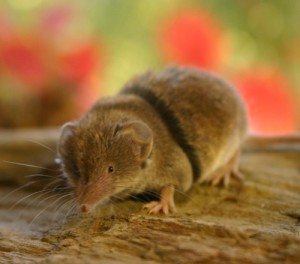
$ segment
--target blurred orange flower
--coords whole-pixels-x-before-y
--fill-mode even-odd
[[[189,9],[181,11],[167,18],[163,23],[160,30],[159,39],[159,44],[167,61],[174,63],[212,69],[218,68],[223,60],[225,43],[224,32],[219,22],[215,16],[207,11],[198,8],[194,10]]]
[[[80,45],[77,44],[75,47],[73,47],[68,51],[60,55],[59,62],[59,69],[61,77],[66,80],[70,82],[80,84],[86,81],[100,66],[100,53],[99,44],[95,43],[88,43]]]
[[[60,124],[79,115],[88,109],[99,94],[100,77],[103,61],[102,45],[99,45],[98,39],[92,39],[87,36],[78,42],[77,35],[73,36],[64,31],[72,17],[72,11],[69,7],[57,6],[46,10],[39,18],[39,22],[30,28],[19,32],[12,22],[6,17],[0,17],[0,68],[1,76],[5,81],[5,89],[0,95],[0,106],[5,109],[13,109],[17,112],[28,109],[22,113],[23,117],[21,121],[13,114],[5,118],[0,118],[0,124],[8,126],[25,125],[47,125]],[[5,96],[10,93],[14,96]],[[63,42],[59,40],[66,38]],[[21,91],[16,93],[11,91]]]
[[[295,102],[292,97],[292,89],[283,73],[277,69],[270,67],[259,67],[259,66],[238,75],[236,79],[236,84],[242,95],[246,101],[248,108],[252,132],[264,135],[278,135],[296,132],[296,107]]]
[[[44,62],[37,46],[37,41],[34,39],[30,39],[26,40],[21,38],[16,37],[12,39],[3,43],[0,50],[0,59],[2,63],[2,66],[9,75],[17,79],[27,87],[35,91],[39,91],[45,83],[47,78],[47,70]]]

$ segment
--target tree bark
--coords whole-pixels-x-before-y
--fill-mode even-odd
[[[275,140],[259,138],[249,140],[244,146],[240,166],[245,178],[242,183],[232,182],[228,189],[203,185],[196,185],[186,194],[176,193],[175,199],[178,212],[167,216],[156,216],[146,215],[141,212],[142,202],[128,200],[105,206],[90,214],[80,214],[72,209],[73,203],[68,201],[69,193],[55,186],[59,183],[53,183],[58,174],[53,164],[59,131],[57,129],[32,132],[0,132],[0,263],[116,263],[273,263],[300,263],[300,136],[296,135]],[[30,174],[39,174],[50,175],[49,181],[42,177],[38,178],[41,182],[33,188],[21,188],[21,186],[32,181],[32,177],[24,177]],[[2,160],[29,164],[45,168],[29,167],[3,162]],[[36,141],[51,148],[53,152],[28,139]]]

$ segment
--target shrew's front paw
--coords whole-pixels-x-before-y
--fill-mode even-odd
[[[153,201],[144,205],[143,210],[147,211],[150,214],[156,215],[157,214],[162,213],[166,215],[170,213],[171,212],[176,212],[176,209],[174,201],[174,187],[172,186],[167,186],[162,188],[160,197],[160,201]]]
[[[176,208],[174,203],[170,203],[159,201],[153,201],[149,203],[148,202],[145,206],[144,204],[143,210],[149,211],[147,212],[150,214],[151,214],[155,215],[161,213],[162,213],[166,215],[170,213],[168,212],[176,212]]]

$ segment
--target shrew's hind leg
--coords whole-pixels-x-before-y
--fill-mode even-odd
[[[240,152],[239,149],[228,162],[224,165],[215,170],[209,177],[204,180],[206,182],[210,183],[214,186],[219,185],[223,185],[226,187],[228,187],[231,178],[233,178],[240,181],[244,178],[242,174],[239,172],[238,168]]]
[[[160,212],[166,215],[170,212],[176,212],[176,209],[174,201],[174,187],[172,186],[166,186],[162,188],[160,195],[160,200],[158,201],[153,201],[144,205],[143,209],[148,211],[149,214],[155,214],[153,215],[160,213]]]

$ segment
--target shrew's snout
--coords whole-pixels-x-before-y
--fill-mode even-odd
[[[79,209],[82,213],[86,213],[92,211],[97,205],[102,204],[106,197],[108,196],[110,184],[110,178],[108,177],[98,177],[100,178],[94,181],[91,181],[87,184],[83,183],[78,184],[76,190],[77,201],[79,206]]]

